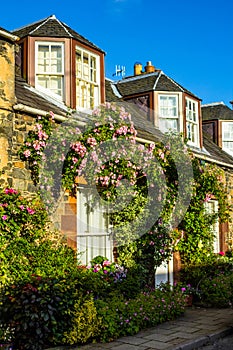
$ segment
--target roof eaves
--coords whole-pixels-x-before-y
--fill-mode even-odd
[[[201,105],[202,109],[204,107],[211,107],[215,106],[224,105],[225,106],[224,102],[222,101],[218,102],[215,102],[207,104],[203,104]]]

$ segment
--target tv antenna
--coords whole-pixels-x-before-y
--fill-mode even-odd
[[[121,76],[123,78],[125,75],[125,66],[116,65],[115,68],[115,74],[114,72],[113,76]]]

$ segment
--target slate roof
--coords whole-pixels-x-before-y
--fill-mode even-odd
[[[222,120],[233,120],[233,111],[222,102],[218,102],[211,104],[203,105],[201,109],[202,109],[202,117],[203,121],[208,120],[217,120],[215,119]]]
[[[72,29],[67,25],[56,18],[54,14],[51,16],[46,18],[12,31],[11,33],[20,37],[21,39],[27,36],[38,37],[66,38],[73,38],[86,45],[104,53],[105,52],[87,39]]]
[[[106,101],[111,102],[118,102],[122,101],[121,96],[116,90],[117,90],[114,84],[114,82],[109,79],[106,78],[105,81],[105,93]]]
[[[200,100],[197,96],[176,82],[171,78],[167,76],[164,72],[160,70],[156,70],[155,72],[145,74],[141,74],[136,76],[131,77],[127,77],[115,83],[115,87],[116,86],[120,94],[125,97],[131,95],[145,93],[151,91],[159,91],[180,92],[184,92]]]
[[[132,120],[137,130],[137,136],[144,139],[149,141],[156,142],[160,141],[164,136],[162,132],[157,128],[149,121],[147,120],[147,116],[141,111],[137,108],[135,104],[130,102],[124,101],[116,90],[116,87],[113,81],[106,79],[105,81],[105,85],[106,101],[112,103],[110,102],[114,102],[120,106],[124,106],[125,108],[131,115]]]
[[[25,80],[19,76],[16,76],[15,85],[15,91],[17,104],[21,104],[34,108],[48,112],[52,111],[54,113],[62,116],[66,116],[67,114],[67,108],[64,104],[62,107],[62,103],[54,101],[53,102],[51,98],[47,97],[39,91],[34,88],[28,84],[27,84]]]

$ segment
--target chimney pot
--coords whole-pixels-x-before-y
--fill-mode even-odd
[[[148,73],[155,72],[155,67],[153,66],[151,61],[148,61],[146,66],[145,67],[145,72]]]
[[[142,74],[142,64],[140,62],[136,62],[134,65],[134,75],[138,75]]]

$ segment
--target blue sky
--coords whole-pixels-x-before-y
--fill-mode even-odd
[[[127,75],[132,75],[134,62],[140,62],[145,66],[147,61],[151,61],[157,68],[161,69],[169,76],[202,99],[204,103],[208,103],[222,101],[230,107],[229,101],[233,99],[233,0],[212,1],[208,0],[196,0],[195,2],[180,0],[175,1],[139,0],[60,0],[20,1],[12,0],[1,2],[0,26],[8,30],[12,30],[55,14],[58,19],[62,21],[94,43],[106,52],[105,64],[107,77],[111,78],[115,70],[115,65],[125,66]]]

